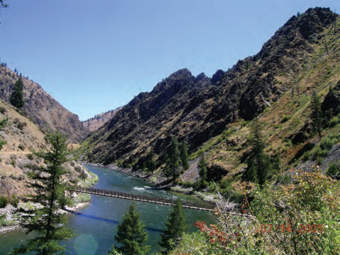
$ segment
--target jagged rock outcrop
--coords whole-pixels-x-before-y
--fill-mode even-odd
[[[23,92],[25,103],[23,110],[41,127],[44,128],[46,123],[51,129],[57,129],[68,135],[71,142],[80,142],[89,132],[82,124],[77,116],[66,109],[47,93],[43,89],[40,85],[24,77],[22,77],[24,88]],[[0,66],[0,98],[6,102],[9,102],[9,98],[11,94],[16,81],[20,76],[5,66]]]

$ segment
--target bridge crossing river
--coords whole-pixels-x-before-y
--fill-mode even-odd
[[[79,193],[85,193],[94,195],[110,197],[124,199],[137,201],[156,204],[164,205],[169,206],[173,206],[175,201],[172,199],[165,198],[161,197],[153,197],[133,194],[131,193],[119,192],[110,190],[91,188],[86,188],[78,187],[72,190],[73,191]],[[216,206],[212,203],[202,203],[183,201],[182,199],[182,207],[185,208],[203,211],[214,211],[215,207]]]

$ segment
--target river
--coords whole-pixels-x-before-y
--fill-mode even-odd
[[[69,225],[75,232],[75,237],[68,241],[62,242],[66,249],[66,254],[71,255],[105,255],[113,244],[117,244],[114,240],[118,222],[122,220],[123,215],[127,210],[132,201],[106,197],[96,196],[92,196],[92,203],[78,211],[80,214],[69,215]],[[198,201],[194,197],[162,190],[152,190],[149,183],[139,178],[132,176],[129,174],[100,167],[89,166],[85,166],[92,172],[98,175],[99,180],[95,188],[112,190],[137,194],[171,198],[179,197],[184,200],[191,201]],[[165,227],[165,221],[172,208],[168,206],[137,202],[137,209],[141,214],[141,219],[147,228],[149,236],[148,243],[151,247],[150,254],[159,250],[160,233]],[[7,233],[0,233],[0,255],[7,254],[13,247],[17,247],[29,237],[25,235],[23,230],[15,230]],[[189,209],[185,209],[186,220],[190,232],[198,230],[193,224],[198,220],[203,220],[207,222],[212,222],[212,218],[211,213]]]

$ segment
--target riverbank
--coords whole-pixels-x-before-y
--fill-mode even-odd
[[[33,209],[42,205],[34,204],[30,202],[24,203],[20,201],[17,208],[8,203],[5,208],[0,208],[0,233],[6,232],[20,228],[20,222],[25,211]],[[79,210],[83,208],[91,203],[91,196],[87,194],[80,194],[73,193],[71,196],[75,203],[74,206],[65,207],[66,210],[60,210],[56,213],[65,214],[71,214],[67,211],[75,211]],[[91,172],[85,167],[81,170],[83,170],[87,177],[83,180],[78,183],[81,187],[90,187],[94,185],[99,180],[98,176]],[[1,219],[1,215],[6,215],[6,217]],[[22,209],[23,212],[19,212],[19,209]]]
[[[27,205],[23,203],[19,203],[18,208],[13,207],[10,203],[5,208],[1,208],[0,211],[0,216],[4,215],[5,213],[6,217],[0,223],[5,225],[1,226],[0,227],[0,233],[5,233],[16,229],[21,228],[20,223],[22,216],[25,212],[18,212],[18,209],[27,207]],[[65,214],[70,214],[70,210],[74,212],[79,210],[89,205],[91,203],[89,202],[81,202],[69,207],[67,206],[66,205],[65,210],[61,209],[56,213]]]
[[[211,203],[221,204],[221,201],[213,194],[205,194],[201,192],[195,191],[194,192],[192,188],[186,188],[182,186],[171,183],[162,186],[161,184],[165,182],[166,182],[167,178],[163,177],[161,181],[159,182],[153,182],[152,179],[153,178],[152,174],[146,174],[142,173],[137,170],[133,170],[128,168],[123,168],[119,167],[116,165],[112,164],[104,166],[103,164],[96,163],[82,162],[82,164],[90,165],[90,166],[107,168],[109,169],[131,174],[131,175],[136,177],[141,178],[151,184],[156,185],[155,190],[167,190],[183,194],[188,195],[201,199],[201,200],[206,202]]]

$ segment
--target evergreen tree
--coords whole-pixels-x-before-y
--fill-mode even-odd
[[[28,240],[27,243],[16,249],[12,250],[11,255],[16,254],[25,254],[29,252],[35,252],[42,255],[55,254],[63,254],[65,248],[58,244],[59,241],[68,239],[73,236],[73,232],[69,229],[61,225],[67,224],[67,216],[56,212],[64,206],[70,204],[71,200],[64,195],[67,189],[66,184],[62,182],[61,177],[69,172],[61,166],[67,161],[68,152],[67,148],[66,137],[61,133],[57,131],[47,133],[46,140],[51,144],[51,149],[47,152],[40,152],[34,153],[36,156],[42,158],[47,167],[34,165],[29,166],[30,171],[27,176],[32,180],[29,185],[34,189],[34,193],[27,197],[33,202],[41,204],[44,207],[33,209],[28,212],[28,216],[27,221],[21,223],[22,227],[27,229],[27,233],[34,232],[38,235],[35,238]]]
[[[185,170],[189,169],[188,153],[188,149],[186,143],[183,141],[181,145],[180,154],[182,165],[183,169]]]
[[[208,183],[207,184],[208,176],[206,165],[206,162],[205,155],[203,154],[198,163],[199,172],[200,178],[199,182],[199,186],[201,189],[206,187]]]
[[[159,244],[163,249],[163,251],[168,252],[172,250],[177,246],[180,244],[183,234],[187,229],[187,227],[185,223],[185,216],[180,199],[177,199],[174,206],[171,211],[167,221],[165,224],[166,228],[161,235],[161,240]]]
[[[19,78],[16,82],[14,86],[13,92],[12,93],[10,97],[10,103],[15,107],[20,109],[21,108],[24,106],[23,93],[23,83],[21,78]]]
[[[243,176],[243,179],[246,181],[251,182],[258,183],[257,172],[254,165],[253,163],[252,165],[249,161],[248,166]]]
[[[250,156],[248,160],[248,166],[244,175],[243,178],[248,181],[258,182],[262,187],[265,182],[271,166],[269,157],[264,153],[264,147],[265,147],[262,136],[262,127],[258,119],[259,118],[255,118],[253,123],[251,127],[251,132],[252,138],[250,139],[251,149]]]
[[[321,101],[320,96],[318,96],[316,92],[313,92],[313,94],[311,100],[311,111],[312,109],[311,117],[313,129],[318,133],[320,140],[322,136],[321,133],[323,120],[323,116],[321,108]]]
[[[277,169],[277,172],[280,172],[282,168],[282,163],[281,159],[279,155],[278,155],[274,158],[273,163],[273,167],[276,171]]]
[[[171,176],[174,182],[179,175],[180,157],[180,152],[178,148],[178,142],[176,137],[173,137],[170,145],[167,151],[168,159],[167,165],[166,167],[168,171],[167,172],[167,176]]]
[[[156,163],[154,159],[154,153],[152,150],[148,155],[147,157],[146,166],[149,172],[152,172],[156,170]]]
[[[125,255],[143,255],[148,254],[149,248],[146,244],[148,237],[144,224],[140,220],[140,213],[138,213],[136,208],[136,204],[133,202],[130,206],[128,212],[123,216],[123,220],[119,223],[116,236],[113,238],[122,245],[120,247],[114,246],[110,252],[114,254],[113,251],[116,250],[121,253]]]

